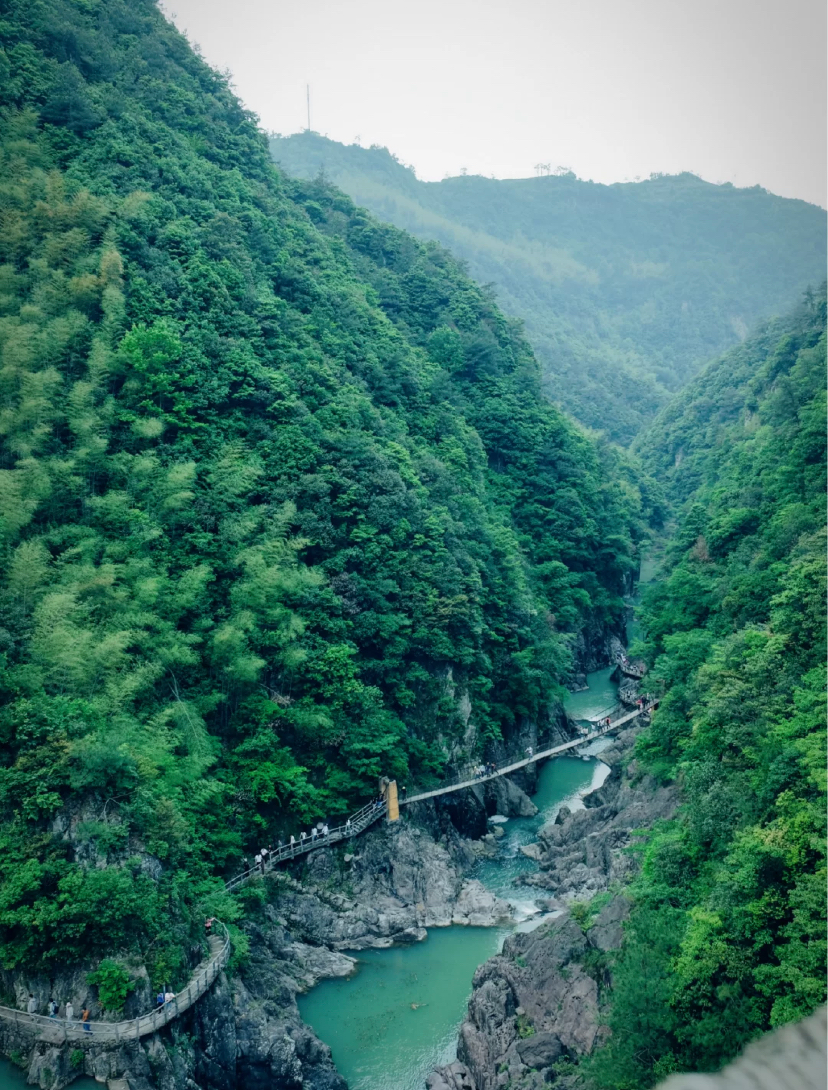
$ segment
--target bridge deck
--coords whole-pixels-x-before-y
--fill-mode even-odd
[[[130,1020],[115,1022],[82,1022],[77,1018],[70,1021],[26,1012],[0,1006],[0,1019],[31,1030],[38,1040],[60,1045],[68,1041],[79,1044],[119,1043],[140,1038],[156,1031],[183,1013],[205,993],[229,960],[231,949],[230,939],[224,924],[219,924],[224,934],[210,937],[210,952],[207,958],[199,965],[185,988],[162,1006],[151,1012]]]
[[[210,937],[210,954],[196,969],[188,985],[160,1008],[130,1020],[118,1022],[82,1022],[49,1017],[0,1006],[0,1019],[31,1028],[37,1035],[37,1039],[59,1045],[68,1041],[75,1043],[118,1043],[139,1038],[156,1031],[183,1013],[205,993],[229,960],[231,947],[226,927],[219,922],[223,935]],[[254,878],[270,872],[278,864],[359,835],[386,814],[386,806],[375,802],[364,807],[344,824],[329,831],[329,836],[306,839],[272,853],[262,868],[250,868],[224,884],[229,892],[238,889]],[[621,716],[606,726],[577,739],[537,753],[498,769],[492,774],[469,779],[399,800],[400,807],[465,789],[507,775],[536,762],[550,758],[588,743],[615,730],[657,706],[658,700]]]
[[[618,718],[607,727],[603,727],[580,738],[537,753],[498,769],[494,773],[469,779],[430,791],[415,795],[400,801],[400,806],[406,805],[440,796],[480,784],[514,772],[531,764],[579,747],[607,734],[654,708],[659,702],[655,701],[645,707],[630,712]]]

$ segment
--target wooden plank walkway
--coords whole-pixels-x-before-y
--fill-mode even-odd
[[[260,867],[251,867],[224,884],[227,891],[231,892],[245,885],[250,881],[271,872],[277,864],[290,861],[314,851],[359,835],[386,814],[386,806],[384,802],[375,801],[348,818],[345,824],[330,829],[327,836],[318,835],[315,839],[309,836],[297,841],[292,845],[283,845],[268,854],[268,860]]]
[[[222,936],[214,935],[209,939],[210,951],[208,957],[197,967],[186,987],[165,1004],[151,1012],[130,1020],[115,1022],[81,1022],[76,1018],[71,1021],[16,1010],[0,1006],[0,1018],[32,1031],[36,1039],[59,1045],[69,1041],[76,1044],[124,1043],[154,1033],[186,1011],[207,991],[229,960],[231,949],[230,939],[226,928],[220,921],[216,921],[222,932]]]
[[[120,1043],[138,1039],[155,1032],[187,1010],[207,991],[230,958],[231,946],[226,927],[217,920],[222,936],[210,936],[210,954],[196,969],[186,988],[156,1010],[127,1021],[82,1023],[77,1019],[68,1021],[0,1006],[0,1019],[31,1029],[39,1040],[59,1045],[69,1041],[78,1044]],[[267,862],[261,867],[251,867],[226,883],[225,889],[233,891],[270,872],[278,865],[314,851],[358,836],[386,814],[386,804],[375,801],[361,809],[343,824],[330,830],[327,836],[308,837],[270,853]],[[469,788],[512,773],[529,765],[569,751],[610,733],[658,706],[658,700],[621,716],[605,726],[567,743],[536,753],[497,769],[494,773],[461,781],[399,800],[399,805],[404,806]]]
[[[659,701],[654,701],[649,704],[626,714],[611,722],[609,726],[603,727],[580,738],[537,753],[498,769],[494,773],[469,779],[400,800],[400,806],[408,805],[471,787],[507,775],[538,761],[547,759],[586,744],[611,732],[655,708]]]

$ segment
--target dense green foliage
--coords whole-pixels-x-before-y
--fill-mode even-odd
[[[673,1069],[716,1069],[748,1040],[771,1027],[800,1018],[825,1000],[825,812],[826,806],[825,735],[825,300],[810,297],[796,313],[713,364],[655,424],[644,445],[658,459],[683,451],[673,485],[686,502],[660,578],[645,597],[646,654],[653,664],[651,681],[666,693],[649,731],[640,739],[635,753],[644,769],[681,784],[683,804],[677,818],[656,829],[647,842],[624,947],[614,972],[609,1045],[598,1054],[592,1070],[600,1086],[621,1090],[646,1087]]]
[[[226,87],[147,0],[10,0],[0,22],[0,524],[4,574],[0,592],[0,959],[5,966],[69,962],[89,954],[147,949],[152,980],[179,980],[196,908],[253,843],[373,794],[378,774],[425,776],[440,771],[447,755],[504,738],[526,717],[543,725],[571,667],[571,639],[585,621],[617,626],[641,528],[657,502],[618,455],[581,435],[541,397],[538,367],[524,338],[447,253],[377,223],[328,185],[285,180],[271,162],[265,138]]]
[[[761,190],[709,184],[690,174],[608,186],[579,180],[571,174],[509,181],[465,175],[425,184],[384,149],[345,146],[312,133],[270,139],[274,158],[295,175],[311,179],[321,171],[355,200],[375,214],[419,236],[438,240],[468,262],[472,275],[484,283],[493,282],[505,311],[523,318],[542,367],[549,396],[585,424],[625,444],[704,363],[738,341],[757,322],[788,310],[807,286],[823,280],[826,259],[824,210],[800,201],[785,200]]]

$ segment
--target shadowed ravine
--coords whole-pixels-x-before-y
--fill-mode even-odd
[[[331,1048],[334,1061],[352,1090],[422,1090],[427,1073],[435,1066],[454,1059],[457,1035],[471,990],[471,979],[478,965],[496,953],[511,930],[503,928],[452,927],[430,930],[428,939],[411,947],[364,951],[357,954],[359,969],[352,978],[323,981],[298,1001],[303,1018]],[[589,761],[566,755],[546,763],[540,770],[537,791],[532,798],[539,811],[534,818],[514,818],[505,823],[498,859],[481,861],[476,874],[492,891],[515,906],[519,929],[533,926],[542,919],[530,890],[516,883],[517,876],[536,867],[519,849],[533,841],[538,829],[553,818],[563,803],[572,809],[582,806],[581,795],[600,785],[608,769],[595,757]],[[611,668],[588,675],[589,689],[569,696],[566,710],[576,718],[595,716],[613,706],[616,689],[609,679]],[[591,751],[596,754],[610,742],[604,738],[592,744]]]

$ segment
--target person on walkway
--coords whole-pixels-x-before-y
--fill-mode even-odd
[[[402,801],[405,801],[407,797],[407,788],[404,784],[401,789],[401,797]]]
[[[71,1001],[67,1001],[65,1005],[65,1010],[64,1017],[67,1022],[73,1021],[74,1017],[74,1010],[73,1005]]]
[[[266,865],[269,857],[269,850],[266,846],[261,849],[262,860],[264,865]]]
[[[326,822],[323,826],[322,833],[323,838],[328,838],[329,834],[329,828],[327,823]]]
[[[85,1032],[92,1033],[90,1022],[91,1013],[88,1007],[86,1007],[82,1010],[81,1019]]]
[[[316,826],[314,825],[311,831],[311,841],[314,845],[318,836],[318,831]]]
[[[350,818],[347,818],[345,825],[345,834],[350,837],[352,830],[352,826]]]
[[[248,858],[244,855],[242,861],[243,872],[246,873],[250,869],[249,864]]]
[[[53,1019],[57,1017],[58,1009],[58,1003],[52,998],[51,998],[48,1005],[48,1009],[49,1017]]]
[[[175,999],[175,994],[170,991],[165,991],[164,998],[165,1004],[172,1003]]]
[[[29,993],[29,997],[27,1005],[27,1013],[31,1014],[35,1014],[37,1011],[37,1001],[33,993]]]
[[[306,834],[303,829],[300,833],[300,846],[303,850],[304,848],[304,843],[306,838]]]
[[[528,745],[527,749],[527,753],[530,758],[533,756],[533,747]]]
[[[263,874],[263,866],[262,857],[260,853],[256,853],[254,857],[254,862],[255,868],[261,870]]]
[[[156,999],[157,1005],[157,1009],[163,1007],[165,1001],[164,996],[164,992],[162,989],[157,995]]]
[[[291,856],[294,855],[296,842],[295,835],[291,833],[289,844]]]

